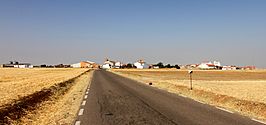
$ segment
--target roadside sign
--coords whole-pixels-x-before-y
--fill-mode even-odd
[[[188,71],[190,78],[190,90],[192,90],[192,77],[193,71],[191,70]]]

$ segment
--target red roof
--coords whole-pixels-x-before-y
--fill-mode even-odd
[[[209,66],[216,66],[213,64],[206,64]]]

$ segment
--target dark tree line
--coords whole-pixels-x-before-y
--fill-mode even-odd
[[[180,66],[176,64],[176,65],[167,64],[165,65],[161,62],[158,63],[152,66],[158,66],[160,68],[173,68],[180,69]]]

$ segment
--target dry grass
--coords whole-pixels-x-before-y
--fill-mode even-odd
[[[74,86],[72,86],[70,90],[64,95],[61,96],[56,99],[50,100],[43,103],[41,107],[37,110],[32,112],[29,112],[27,116],[21,119],[22,121],[17,124],[19,124],[24,125],[22,124],[33,125],[71,125],[75,119],[77,113],[81,102],[85,93],[86,89],[90,84],[90,81],[92,77],[93,72],[92,71],[83,75],[79,78],[75,80]]]
[[[0,68],[0,107],[3,105],[13,102],[14,100],[18,100],[22,97],[24,97],[33,93],[41,90],[44,88],[49,88],[49,87],[54,85],[54,84],[62,82],[77,76],[89,69],[53,69],[47,69],[49,68],[41,69],[25,69],[5,68]]]
[[[184,70],[166,69],[147,70],[127,69],[116,69],[112,71],[123,76],[128,77],[132,79],[146,83],[152,82],[154,86],[175,93],[182,94],[188,96],[197,100],[203,101],[206,103],[212,104],[225,107],[245,114],[250,116],[254,116],[265,119],[266,117],[266,70],[242,71],[206,71],[198,70],[194,71],[193,76],[193,83],[194,91],[188,91],[189,85],[189,78],[188,71]]]

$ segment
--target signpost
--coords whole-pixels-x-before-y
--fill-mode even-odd
[[[193,71],[191,70],[188,71],[190,78],[190,90],[192,90],[192,75]]]

